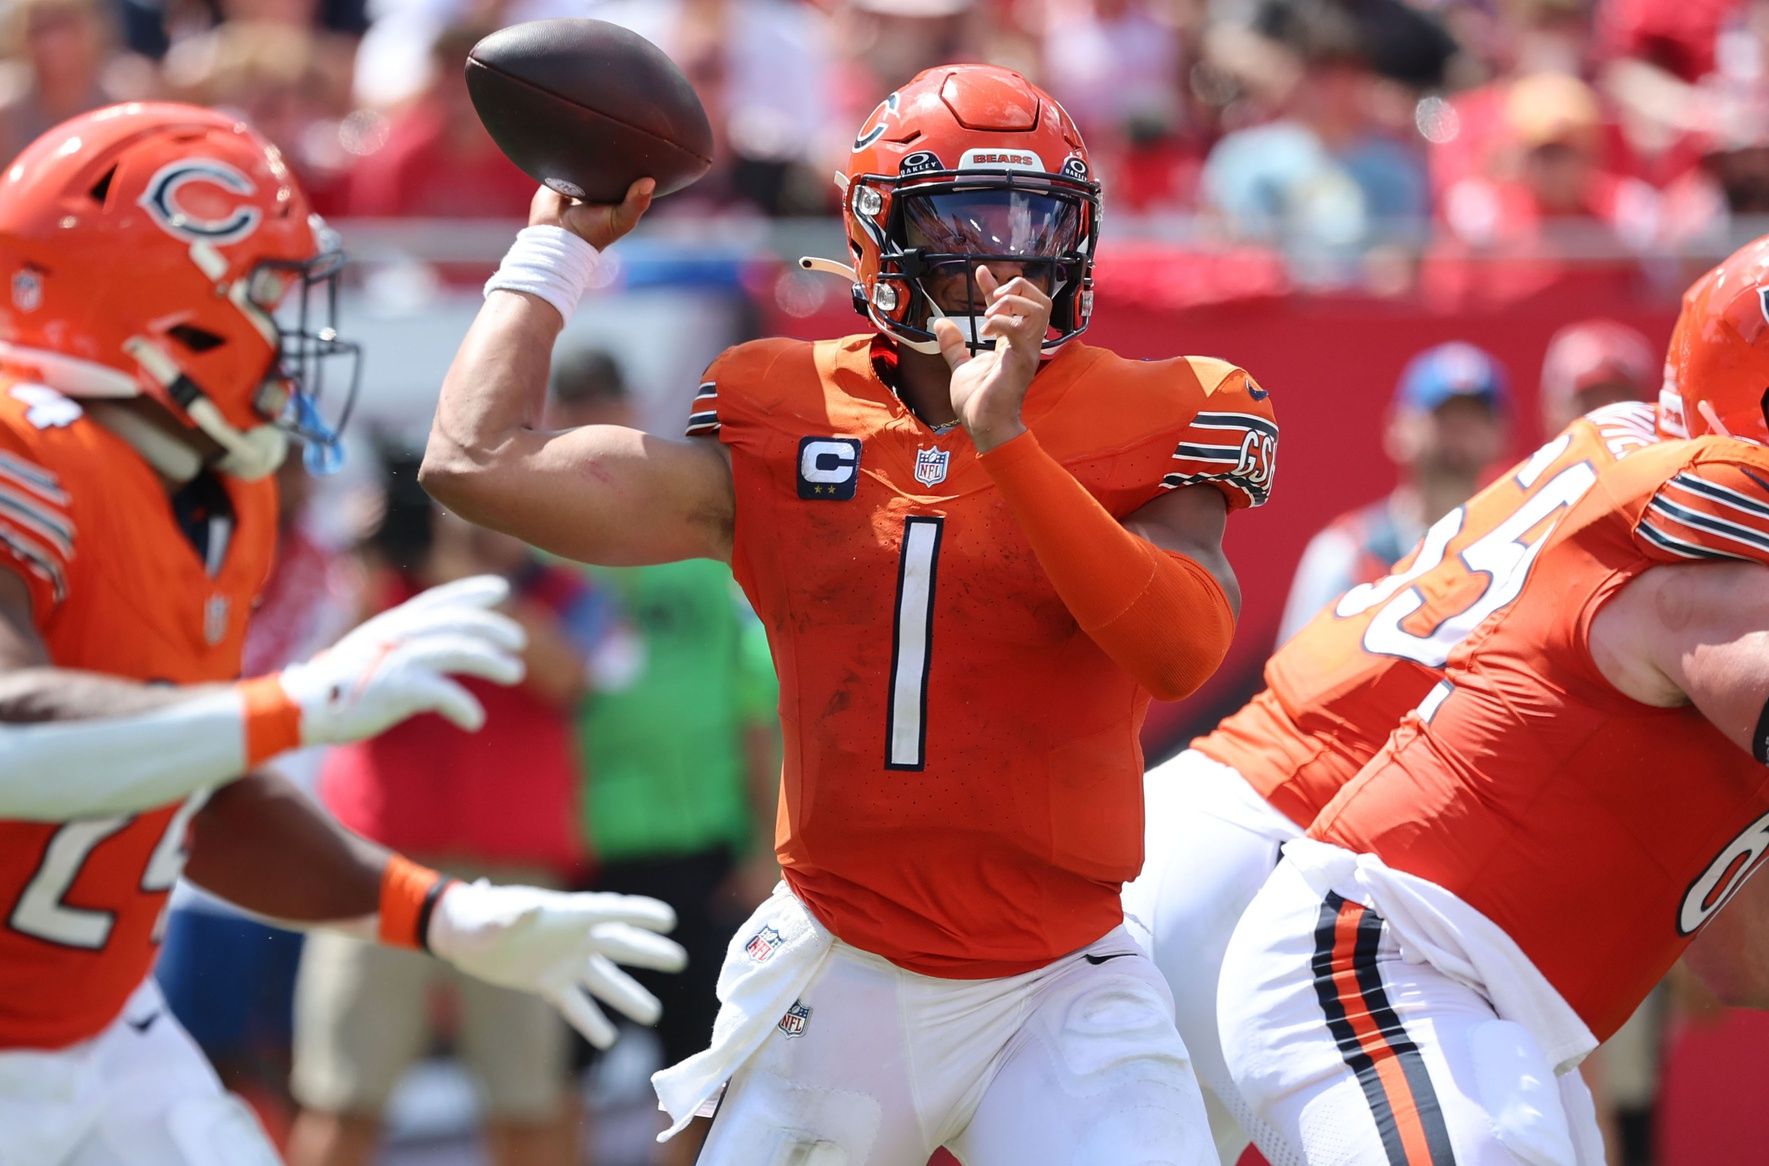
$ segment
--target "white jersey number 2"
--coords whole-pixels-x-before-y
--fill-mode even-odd
[[[34,874],[16,901],[7,924],[20,933],[64,947],[98,950],[106,945],[117,916],[113,911],[71,905],[65,900],[94,849],[129,825],[134,819],[132,815],[70,821],[59,828],[51,838]],[[185,839],[190,820],[206,800],[206,795],[193,795],[172,815],[140,878],[139,890],[152,893],[170,890],[182,871],[185,857]]]

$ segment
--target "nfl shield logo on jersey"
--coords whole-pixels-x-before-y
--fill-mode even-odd
[[[788,1037],[796,1037],[804,1034],[812,1009],[796,999],[794,1004],[790,1007],[777,1025],[778,1029]]]
[[[758,963],[766,962],[783,943],[783,937],[778,930],[770,926],[765,926],[745,944],[746,954],[754,961]]]
[[[928,487],[936,486],[946,479],[950,455],[949,451],[937,449],[918,449],[916,457],[914,475],[917,481]]]

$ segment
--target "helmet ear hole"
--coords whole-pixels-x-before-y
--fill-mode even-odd
[[[88,191],[89,196],[101,207],[106,203],[117,168],[113,164]]]
[[[201,354],[219,347],[225,342],[224,338],[211,331],[187,324],[180,324],[167,329],[167,335],[193,354]]]

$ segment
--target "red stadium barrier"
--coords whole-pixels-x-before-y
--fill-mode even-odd
[[[1762,1114],[1763,1083],[1769,1080],[1769,1014],[1736,1009],[1716,1017],[1691,1019],[1669,1035],[1660,1068],[1661,1076],[1656,1129],[1656,1161],[1662,1166],[1712,1166],[1716,1164],[1764,1161]]]

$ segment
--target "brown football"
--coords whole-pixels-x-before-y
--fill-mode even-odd
[[[593,19],[563,18],[514,24],[485,37],[469,53],[465,68],[470,97],[487,131],[504,153],[528,175],[560,193],[589,202],[618,203],[633,180],[648,176],[656,180],[658,196],[685,188],[705,173],[712,163],[712,131],[702,104],[689,81],[659,48],[625,27]]]

